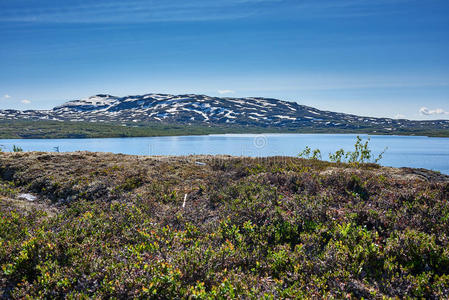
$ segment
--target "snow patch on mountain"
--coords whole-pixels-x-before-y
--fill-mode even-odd
[[[32,120],[42,120],[104,122],[118,122],[122,124],[161,122],[183,124],[234,124],[242,126],[248,126],[306,128],[324,128],[328,127],[345,129],[374,127],[380,129],[395,131],[398,128],[434,126],[440,129],[449,127],[449,120],[419,121],[400,120],[385,118],[362,117],[348,114],[323,111],[296,103],[269,98],[253,97],[242,98],[216,97],[190,94],[182,95],[156,94],[150,94],[119,97],[106,94],[100,94],[87,98],[70,101],[51,110],[30,110],[26,111],[10,110],[0,110],[0,119],[13,120],[23,119]]]

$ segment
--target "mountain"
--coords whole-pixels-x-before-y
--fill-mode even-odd
[[[190,94],[184,95],[154,94],[120,97],[104,94],[100,94],[84,99],[71,101],[50,110],[29,110],[25,111],[13,110],[0,110],[0,120],[47,120],[87,122],[108,122],[125,124],[142,123],[193,124],[214,125],[232,125],[258,127],[268,127],[302,129],[339,129],[344,130],[359,129],[366,129],[370,132],[383,132],[381,133],[423,130],[449,130],[449,120],[421,121],[413,121],[400,119],[365,117],[348,114],[325,111],[291,102],[268,98],[255,97],[243,98],[214,97]]]

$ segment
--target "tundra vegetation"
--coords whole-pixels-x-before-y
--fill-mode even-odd
[[[145,122],[136,123],[104,122],[106,123],[59,121],[37,120],[0,120],[0,139],[37,139],[80,138],[101,138],[124,137],[141,137],[166,136],[220,134],[232,133],[336,133],[357,134],[388,135],[392,134],[391,131],[381,128],[371,127],[350,128],[290,127],[272,127],[248,125],[198,124],[157,123]],[[449,130],[444,128],[436,128],[432,127],[416,128],[398,128],[393,134],[398,135],[423,136],[442,137],[449,137]]]
[[[0,156],[0,285],[3,298],[200,298],[334,298],[353,297],[371,299],[386,297],[446,298],[449,294],[449,177],[426,170],[384,168],[372,163],[347,164],[341,161],[334,163],[311,159],[278,157],[264,158],[239,158],[223,156],[146,157],[84,152],[64,153],[22,152],[10,153],[2,152]],[[23,192],[38,196],[35,201],[20,200]]]

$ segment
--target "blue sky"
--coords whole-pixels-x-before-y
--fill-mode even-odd
[[[401,117],[413,119],[449,119],[449,0],[170,0],[91,1],[79,0],[0,0],[0,109],[47,109],[71,99],[78,99],[100,93],[107,93],[120,96],[156,92],[180,94],[185,93],[231,96],[264,96],[293,101],[323,109],[372,116]]]

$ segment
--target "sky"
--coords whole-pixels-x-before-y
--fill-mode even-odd
[[[0,109],[48,109],[70,100],[84,98],[101,93],[119,96],[159,93],[181,94],[190,93],[232,97],[260,96],[292,101],[322,109],[368,116],[416,119],[449,119],[449,0],[170,0],[95,0],[0,0]]]

